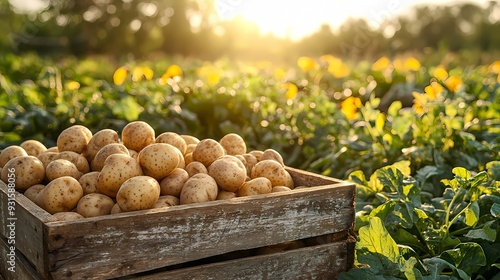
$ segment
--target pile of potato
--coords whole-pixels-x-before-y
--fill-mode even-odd
[[[17,146],[9,146],[0,153],[1,178],[6,184],[10,174],[15,173],[15,189],[60,220],[69,220],[132,211],[165,207],[283,191],[289,191],[295,187],[290,175],[285,169],[282,156],[274,150],[256,151],[247,152],[245,141],[237,134],[228,134],[218,141],[211,139],[200,140],[192,136],[166,132],[156,136],[153,128],[145,122],[135,121],[126,125],[120,135],[115,131],[108,129],[101,130],[94,134],[86,127],[79,125],[72,126],[64,130],[58,137],[56,147],[46,148],[40,141],[28,140]]]

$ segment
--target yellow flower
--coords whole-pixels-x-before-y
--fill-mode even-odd
[[[161,77],[159,82],[160,82],[161,85],[166,85],[168,80],[169,79],[177,76],[180,77],[181,77],[183,73],[181,68],[177,65],[173,64],[175,65],[171,65]]]
[[[341,102],[340,107],[341,105],[341,110],[344,114],[348,120],[353,120],[357,118],[358,117],[358,113],[357,113],[362,104],[360,99],[359,98],[350,96],[343,101]]]
[[[74,81],[71,81],[67,83],[66,82],[65,86],[67,90],[76,90],[80,88],[80,84],[78,82]]]
[[[380,58],[372,65],[372,70],[375,71],[382,71],[388,68],[390,64],[390,59],[385,56],[384,56]]]
[[[489,67],[489,71],[493,73],[497,73],[500,74],[500,60],[497,60],[493,62]]]
[[[434,70],[432,75],[438,79],[442,81],[446,80],[448,77],[448,73],[443,66],[439,66]]]
[[[281,85],[282,88],[287,90],[286,94],[286,98],[289,100],[290,100],[295,98],[298,92],[298,90],[297,86],[293,83],[288,82]]]
[[[342,78],[348,76],[350,73],[350,68],[344,63],[343,63],[341,59],[332,57],[328,62],[329,66],[328,64],[327,71],[328,71],[336,78]]]
[[[150,68],[142,66],[137,66],[139,67],[135,67],[132,74],[132,79],[134,82],[138,82],[142,80],[143,77],[147,79],[145,80],[150,80],[152,79],[154,74],[152,70]]]
[[[409,57],[411,58],[407,58],[404,63],[404,67],[406,70],[413,71],[417,71],[420,69],[421,65],[419,61],[415,58],[413,57]]]
[[[210,64],[205,64],[205,65],[198,69],[198,75],[205,78],[209,84],[214,85],[218,84],[219,83],[221,78],[221,74],[219,70]]]
[[[438,83],[437,82],[433,82],[428,86],[426,86],[424,90],[430,100],[435,100],[439,94],[443,91],[444,88]]]
[[[393,65],[395,70],[399,72],[404,72],[405,70],[405,66],[404,62],[400,59],[397,59],[393,61]]]
[[[414,103],[413,107],[414,111],[418,114],[423,114],[425,111],[425,106],[427,103],[427,99],[425,95],[418,92],[413,92],[412,94],[414,98]]]
[[[127,77],[128,71],[125,67],[120,67],[114,72],[113,77],[113,81],[115,84],[116,85],[122,85]]]
[[[447,87],[450,91],[455,93],[461,89],[463,83],[461,78],[457,76],[450,76],[445,82],[445,83]]]
[[[300,57],[299,57],[297,61],[297,65],[303,70],[301,71],[307,72],[317,67],[316,61],[312,58],[310,57],[302,56]]]

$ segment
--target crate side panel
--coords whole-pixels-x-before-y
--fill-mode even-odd
[[[70,277],[91,277],[95,272],[102,277],[117,277],[239,250],[243,250],[342,231],[352,228],[354,221],[354,185],[339,187],[319,187],[244,199],[240,199],[178,206],[165,209],[128,213],[69,222],[48,224],[48,238],[50,269],[54,278],[63,279]]]
[[[16,250],[13,260],[11,260],[11,257],[7,254],[11,254],[11,250],[10,246],[5,239],[2,238],[0,241],[0,255],[5,256],[6,260],[1,262],[0,267],[0,279],[3,279],[2,276],[6,279],[28,279],[37,280],[42,279],[31,265],[26,259],[20,252]],[[10,261],[14,261],[13,266],[12,267],[12,263],[7,263]]]

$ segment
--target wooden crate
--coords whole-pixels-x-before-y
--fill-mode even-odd
[[[355,217],[355,184],[287,167],[297,187],[303,185],[309,187],[288,192],[275,193],[159,209],[131,212],[64,222],[56,221],[51,215],[17,192],[15,213],[16,221],[16,279],[179,279],[334,279],[342,271],[348,270],[353,264],[355,240],[352,235]],[[280,252],[262,254],[264,247],[299,240],[306,246]],[[7,222],[7,186],[0,182],[0,219]],[[7,241],[8,229],[2,225],[1,232],[0,253],[5,257],[8,251]],[[0,274],[7,279],[14,279],[4,263],[0,265]]]

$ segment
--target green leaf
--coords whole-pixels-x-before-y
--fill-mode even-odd
[[[456,167],[452,169],[452,173],[457,176],[459,177],[467,180],[470,179],[471,175],[471,174],[467,169],[460,167]]]
[[[371,268],[354,268],[347,271],[349,272],[344,272],[340,273],[338,279],[341,280],[359,280],[363,279],[378,280],[399,280],[402,278],[399,278],[391,276],[376,274],[374,272]]]
[[[499,218],[500,216],[500,203],[494,203],[491,208],[490,212],[494,217]]]
[[[112,110],[113,114],[117,115],[118,117],[126,119],[128,121],[133,121],[138,119],[140,112],[142,108],[135,100],[135,99],[130,96],[128,96],[124,98],[117,101],[115,106],[114,106]]]
[[[487,163],[486,164],[486,169],[491,176],[492,176],[494,180],[500,180],[500,161],[491,161]]]
[[[421,244],[418,238],[405,229],[400,228],[392,235],[394,239],[398,244],[402,244],[410,246],[412,248],[416,248],[426,252],[427,248],[423,245]]]
[[[444,274],[443,271],[444,269],[449,268],[453,271],[453,275],[461,279],[466,280],[470,280],[470,278],[465,271],[456,268],[456,266],[449,262],[439,257],[434,257],[422,260],[427,267],[427,269],[430,273],[430,277],[425,279],[442,279],[440,276]],[[446,279],[456,279],[448,277],[443,278]]]
[[[471,227],[475,225],[478,222],[480,213],[480,209],[478,204],[477,201],[475,201],[471,203],[470,204],[465,210],[465,223],[466,225]]]
[[[415,266],[418,262],[417,258],[411,257],[405,262],[404,267],[404,274],[408,280],[413,280],[422,279],[422,276],[419,270],[415,268]]]
[[[485,171],[481,171],[472,178],[470,182],[471,184],[471,188],[473,188],[477,187],[483,183],[488,181],[488,175]]]
[[[369,225],[359,229],[359,240],[356,245],[356,251],[358,259],[358,262],[367,264],[377,272],[398,270],[401,257],[396,243],[392,238],[383,225],[381,219],[377,217],[373,217],[369,222]]]
[[[388,187],[392,192],[398,192],[399,194],[403,194],[403,181],[404,177],[402,173],[396,168],[392,166],[387,166],[376,171],[377,175],[377,177],[380,181],[383,186],[384,184],[384,187]]]
[[[410,169],[411,162],[408,160],[402,160],[404,161],[399,161],[392,164],[392,166],[397,168],[404,176],[410,176],[411,172],[411,167]]]
[[[445,251],[441,254],[441,258],[447,261],[452,264],[458,269],[465,271],[469,275],[471,275],[478,271],[481,267],[486,265],[486,258],[483,250],[481,246],[476,243],[460,243],[453,249]]]
[[[370,217],[378,217],[383,220],[385,220],[387,216],[393,212],[396,205],[396,202],[391,200],[385,203],[380,205],[374,209],[370,212]]]
[[[485,240],[490,242],[494,242],[496,239],[496,230],[491,228],[491,225],[496,221],[491,221],[487,223],[480,229],[477,229],[471,230],[464,236],[473,239],[480,239]]]

